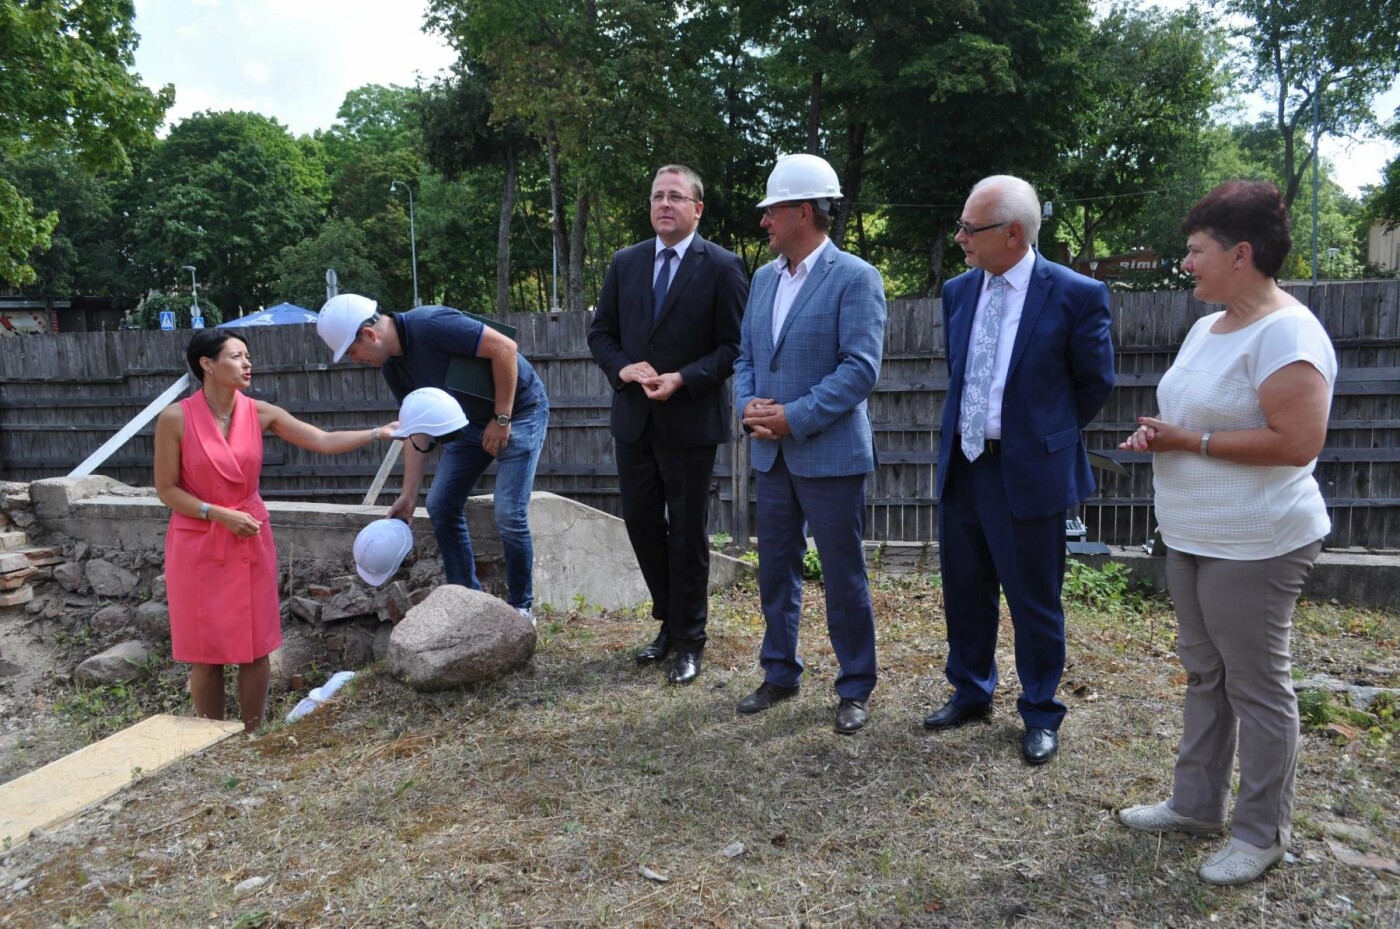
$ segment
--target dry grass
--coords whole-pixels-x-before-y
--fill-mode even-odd
[[[1398,751],[1382,729],[1343,744],[1317,733],[1304,736],[1293,861],[1251,887],[1229,890],[1202,885],[1193,873],[1212,841],[1136,835],[1114,824],[1113,809],[1165,795],[1180,721],[1180,668],[1172,656],[1171,617],[1161,609],[1073,614],[1063,752],[1051,765],[1033,770],[1020,763],[1013,690],[1001,693],[993,721],[938,736],[921,730],[921,717],[944,699],[941,595],[935,582],[882,580],[876,592],[882,672],[867,730],[849,739],[832,733],[834,660],[826,643],[819,588],[809,589],[804,648],[809,670],[801,696],[755,718],[736,718],[733,705],[761,680],[756,657],[762,625],[753,589],[714,600],[705,672],[691,688],[666,687],[661,671],[637,669],[630,658],[653,628],[634,616],[566,615],[541,619],[542,642],[530,670],[475,692],[423,697],[380,675],[362,676],[338,705],[249,741],[230,742],[128,789],[120,805],[9,853],[0,876],[0,926],[631,926],[794,927],[843,926],[1160,926],[1400,925],[1400,878],[1338,864],[1324,843],[1321,822],[1342,819],[1369,829],[1392,858],[1400,844]],[[1299,662],[1306,673],[1395,659],[1400,619],[1312,606],[1300,614]],[[239,895],[234,887],[252,876],[268,883]],[[1002,662],[1014,680],[1006,626]],[[670,879],[664,884],[641,875],[642,867]]]

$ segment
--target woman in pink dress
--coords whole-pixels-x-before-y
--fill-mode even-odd
[[[246,732],[255,731],[263,722],[270,678],[269,656],[281,643],[277,558],[267,509],[258,492],[265,431],[297,447],[328,454],[347,452],[390,437],[396,422],[373,429],[327,432],[301,421],[277,406],[242,394],[251,382],[252,363],[246,343],[230,331],[216,328],[195,332],[187,352],[188,364],[203,389],[162,411],[157,420],[155,440],[155,482],[160,500],[173,510],[166,541],[166,577],[174,659],[192,664],[189,687],[197,716],[223,720],[225,707],[224,664],[238,664],[239,707]]]

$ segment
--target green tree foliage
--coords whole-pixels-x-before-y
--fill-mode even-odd
[[[1371,105],[1376,96],[1391,86],[1400,70],[1400,4],[1389,0],[1216,0],[1223,10],[1248,22],[1237,31],[1254,86],[1267,92],[1274,104],[1270,122],[1283,147],[1281,183],[1286,204],[1293,205],[1314,155],[1308,138],[1314,98],[1318,100],[1322,133],[1340,136],[1376,127]]]
[[[172,295],[158,292],[147,297],[135,314],[137,328],[151,330],[161,330],[160,313],[166,311],[174,311],[177,329],[191,329],[193,300],[191,295],[181,293]],[[199,302],[205,327],[214,327],[224,321],[222,313],[216,304],[207,298],[202,298]]]
[[[1216,64],[1222,57],[1224,37],[1195,8],[1171,13],[1118,5],[1095,24],[1093,38],[1085,52],[1083,74],[1093,89],[1085,107],[1077,114],[1081,129],[1060,163],[1057,179],[1041,195],[1055,201],[1057,225],[1066,235],[1076,260],[1121,252],[1135,246],[1154,245],[1162,255],[1181,253],[1176,223],[1203,189],[1203,176],[1210,157],[1204,127],[1211,108],[1219,102],[1222,82]]]
[[[1382,184],[1367,200],[1366,207],[1368,218],[1385,222],[1389,229],[1400,225],[1400,155],[1388,162],[1383,171]],[[1400,144],[1400,111],[1396,112],[1395,118],[1385,132],[1394,141]]]
[[[173,87],[151,92],[130,69],[138,38],[132,27],[134,8],[130,0],[0,0],[0,143],[0,168],[31,151],[69,151],[89,169],[122,170],[127,167],[130,150],[147,144],[173,100]],[[36,273],[29,259],[35,250],[46,248],[59,219],[51,211],[36,215],[34,204],[3,170],[0,174],[0,282],[19,284],[34,281]]]
[[[181,121],[141,167],[141,180],[134,226],[138,257],[155,281],[172,281],[183,264],[197,266],[202,288],[224,305],[251,310],[268,303],[273,294],[273,263],[285,247],[316,231],[329,201],[325,171],[277,120],[251,113],[205,112]]]
[[[110,294],[120,300],[133,300],[142,288],[123,250],[124,222],[117,205],[123,183],[109,172],[90,169],[67,151],[30,151],[5,167],[4,172],[16,186],[27,191],[36,207],[56,219],[47,248],[33,247],[28,260],[36,275],[26,289],[29,294],[56,300],[76,294]]]
[[[413,285],[408,188],[421,200],[421,184],[425,174],[420,155],[422,145],[421,112],[423,95],[415,88],[367,84],[348,93],[332,128],[316,138],[324,148],[331,189],[330,214],[357,223],[365,239],[363,257],[375,266],[380,281],[376,296],[386,307],[412,307]],[[426,300],[431,297],[436,270],[420,256],[419,265],[421,289]],[[326,267],[303,269],[302,278],[323,277]],[[416,203],[418,223],[422,223],[422,203]],[[397,193],[390,189],[398,181]],[[423,240],[419,232],[420,252]],[[350,289],[343,281],[342,290]]]
[[[878,244],[891,250],[890,267],[900,284],[893,293],[935,293],[945,275],[962,270],[961,252],[950,247],[952,227],[973,184],[985,175],[1010,172],[1039,184],[1055,177],[1059,156],[1075,145],[1080,125],[1078,114],[1091,103],[1090,87],[1083,77],[1083,62],[1091,36],[1089,5],[1083,0],[1012,0],[994,5],[952,0],[917,0],[882,8],[865,52],[884,91],[872,106],[871,123],[880,127],[880,138],[872,147],[872,182],[888,204]]]
[[[334,218],[324,223],[317,234],[285,247],[274,265],[276,295],[279,299],[314,310],[318,309],[326,299],[325,270],[331,268],[336,269],[338,286],[341,292],[357,293],[379,301],[384,301],[386,291],[379,269],[371,258],[369,242],[359,223],[347,218]]]

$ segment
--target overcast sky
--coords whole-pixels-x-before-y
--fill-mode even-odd
[[[456,53],[438,39],[421,32],[425,4],[420,0],[305,0],[273,3],[268,0],[136,0],[136,29],[142,38],[136,54],[136,69],[151,87],[174,83],[177,97],[169,116],[172,123],[202,110],[249,110],[274,117],[298,135],[329,127],[348,90],[371,83],[411,86],[420,77],[426,85],[454,62]],[[1379,184],[1381,169],[1398,149],[1383,141],[1323,140],[1323,155],[1333,162],[1340,183],[1354,194],[1362,184]],[[1384,120],[1393,117],[1400,102],[1399,84],[1377,102],[1376,113]]]

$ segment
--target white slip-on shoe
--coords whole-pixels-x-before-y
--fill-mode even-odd
[[[1196,835],[1209,835],[1221,833],[1224,829],[1224,822],[1212,822],[1179,815],[1170,808],[1169,801],[1164,800],[1156,804],[1132,807],[1119,811],[1118,818],[1123,825],[1135,830],[1157,833],[1175,831]]]
[[[1218,885],[1233,885],[1249,883],[1260,877],[1265,871],[1284,857],[1285,849],[1280,842],[1265,848],[1257,847],[1232,837],[1224,847],[1209,858],[1199,870],[1199,876],[1207,882]]]

